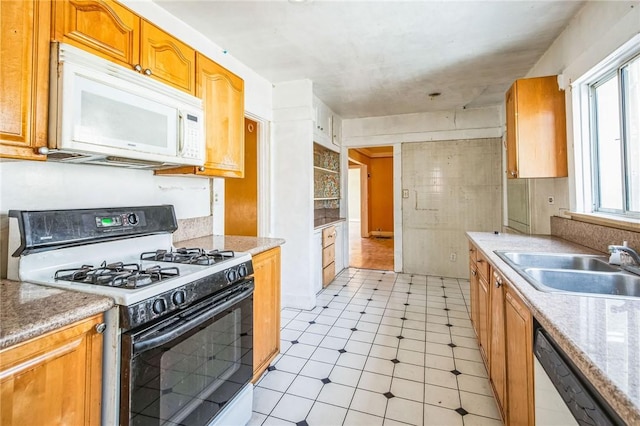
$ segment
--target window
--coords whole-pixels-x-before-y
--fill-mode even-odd
[[[583,109],[583,140],[585,144],[582,158],[585,212],[612,214],[635,218],[640,218],[640,56],[637,50],[632,54],[616,60],[581,82],[581,88],[589,105]],[[584,120],[585,114],[589,119]]]

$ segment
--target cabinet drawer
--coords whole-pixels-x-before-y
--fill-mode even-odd
[[[323,248],[322,259],[322,264],[324,268],[335,261],[335,245],[333,244],[331,245]]]
[[[323,287],[325,287],[332,281],[335,276],[335,262],[333,262],[323,268]]]
[[[323,229],[322,232],[322,237],[323,247],[326,247],[330,245],[334,244],[336,235],[336,230],[335,226],[330,226],[328,227]]]
[[[476,263],[478,272],[482,277],[484,277],[487,282],[491,281],[490,280],[489,273],[490,269],[490,265],[486,258],[485,257],[480,251],[476,251],[477,261]]]

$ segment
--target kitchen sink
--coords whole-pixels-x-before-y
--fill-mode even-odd
[[[534,268],[525,268],[523,272],[539,283],[549,288],[561,291],[608,295],[640,297],[640,277],[631,274],[623,273],[613,273],[570,270],[558,270]]]
[[[640,297],[640,276],[629,273],[618,267],[608,264],[606,257],[589,255],[496,251],[497,255],[513,268],[535,288],[540,291],[607,296]]]
[[[606,257],[600,256],[565,254],[533,253],[509,252],[495,252],[504,260],[509,259],[508,263],[512,263],[521,267],[580,270],[607,272],[620,272],[619,268],[608,264]]]

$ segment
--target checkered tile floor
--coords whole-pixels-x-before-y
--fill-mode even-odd
[[[469,283],[465,280],[350,268],[344,271],[318,295],[316,308],[310,311],[282,309],[281,353],[256,385],[254,396],[254,410],[250,425],[327,425],[502,425],[469,319]]]

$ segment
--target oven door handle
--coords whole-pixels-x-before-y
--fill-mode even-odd
[[[216,315],[252,295],[254,290],[253,284],[250,288],[241,292],[235,296],[219,304],[212,304],[211,309],[207,309],[204,313],[193,318],[188,321],[168,330],[162,334],[151,338],[138,341],[133,343],[133,354],[134,356],[146,351],[153,349],[173,340],[183,334],[195,328],[201,324],[212,318]]]

